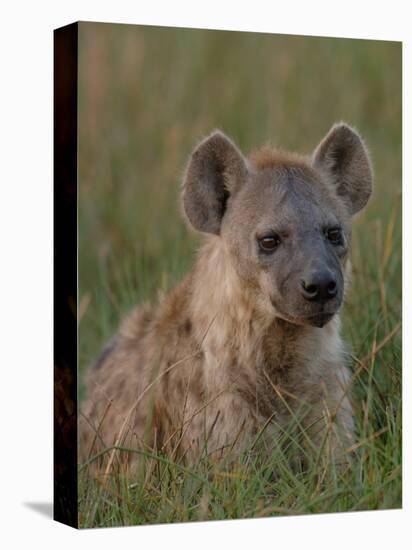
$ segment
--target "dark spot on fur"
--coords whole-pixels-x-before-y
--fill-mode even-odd
[[[115,341],[111,341],[105,346],[98,357],[93,366],[93,368],[97,370],[101,368],[106,360],[112,352],[115,346]]]
[[[239,386],[235,388],[236,393],[253,409],[256,410],[257,403],[256,394],[256,393],[251,392],[249,389],[242,386]]]
[[[181,325],[179,323],[178,330],[179,335],[185,335],[189,336],[191,334],[192,328],[192,324],[190,319],[188,318],[186,318]]]

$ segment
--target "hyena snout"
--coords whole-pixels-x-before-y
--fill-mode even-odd
[[[310,302],[325,303],[337,297],[339,288],[338,280],[338,276],[329,269],[327,268],[314,270],[305,273],[301,280],[301,286],[300,290],[304,298]]]

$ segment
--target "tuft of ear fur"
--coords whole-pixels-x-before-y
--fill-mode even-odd
[[[208,137],[203,140],[194,150],[189,160],[183,183],[183,206],[187,217],[194,228],[200,231],[219,235],[222,219],[225,211],[228,198],[236,192],[245,180],[247,175],[246,162],[242,154],[229,138],[222,131],[216,130]]]
[[[373,178],[371,164],[365,144],[357,132],[346,123],[339,123],[334,125],[318,146],[313,155],[313,165],[328,175],[336,187],[337,193],[344,201],[351,215],[355,214],[365,207],[371,195]]]

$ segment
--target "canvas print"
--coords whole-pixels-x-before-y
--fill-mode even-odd
[[[402,504],[401,294],[401,43],[393,42],[79,22],[72,27],[73,91],[75,173],[71,181],[75,196],[77,272],[73,300],[77,354],[66,369],[56,368],[56,412],[68,387],[72,426],[66,441],[62,420],[57,423],[60,444],[73,445],[75,463],[65,478],[72,491],[61,504],[61,517],[70,507],[74,525],[85,528],[399,508]],[[68,467],[57,451],[57,474]],[[57,71],[64,81],[64,62]]]

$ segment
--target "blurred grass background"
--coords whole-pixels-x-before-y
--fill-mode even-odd
[[[363,507],[380,507],[375,488],[388,478],[381,507],[395,507],[401,504],[401,163],[401,43],[327,38],[105,24],[80,23],[79,30],[79,358],[81,375],[116,329],[121,318],[136,303],[156,299],[158,291],[171,288],[191,266],[198,239],[185,226],[180,215],[179,194],[182,172],[193,145],[217,126],[231,136],[245,154],[266,141],[304,153],[310,153],[335,121],[343,120],[355,126],[368,143],[375,170],[375,191],[369,206],[355,223],[353,249],[354,279],[351,295],[344,309],[344,331],[354,353],[354,368],[362,367],[355,388],[358,422],[365,439],[374,436],[374,467],[365,474],[374,499]]]

